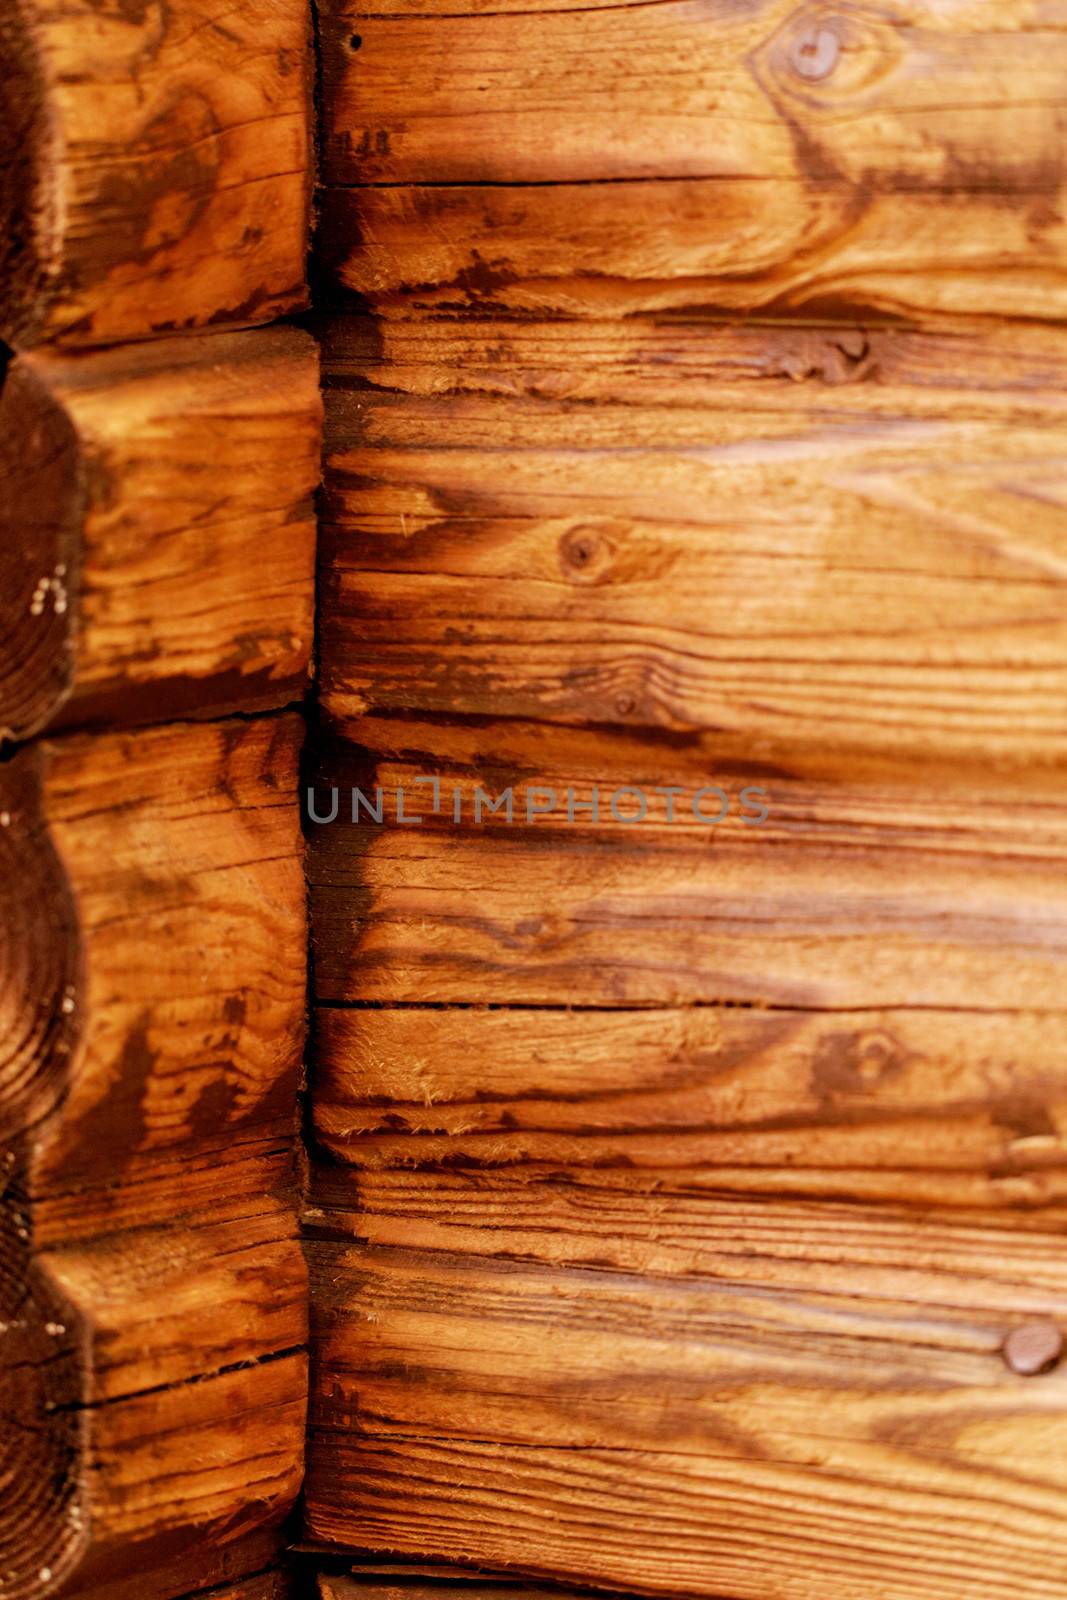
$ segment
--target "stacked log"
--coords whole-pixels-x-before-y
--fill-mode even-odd
[[[1048,6],[735,4],[397,6],[378,14],[335,0],[323,6],[321,265],[326,437],[319,617],[322,724],[309,774],[315,1025],[309,1198],[313,1354],[305,1538],[333,1561],[323,1594],[357,1597],[361,1561],[406,1561],[422,1572],[723,1600],[947,1600],[1059,1593],[1067,1478],[1053,1442],[1067,1415],[1064,1131],[1067,1039],[1065,461],[1063,18]]]
[[[304,724],[298,708],[309,678],[320,401],[315,343],[296,328],[252,327],[305,304],[310,72],[308,11],[286,0],[257,15],[223,17],[196,2],[114,8],[9,0],[0,28],[8,57],[0,120],[12,141],[0,172],[4,336],[14,344],[0,398],[0,728],[7,758],[0,766],[0,1117],[7,1148],[0,1226],[0,1383],[5,1424],[0,1476],[0,1592],[23,1599],[164,1600],[207,1592],[232,1600],[281,1600],[283,1525],[301,1485],[306,1405],[307,1277],[297,1236],[293,1147],[304,1038],[306,935],[297,776]]]

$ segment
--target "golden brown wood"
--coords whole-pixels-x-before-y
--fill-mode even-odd
[[[287,1575],[279,1570],[248,1578],[211,1592],[205,1600],[287,1600],[291,1593],[291,1586]]]
[[[7,341],[22,345],[55,339],[78,344],[99,344],[224,322],[263,323],[305,304],[304,272],[309,194],[310,13],[301,0],[276,0],[268,7],[222,12],[203,0],[104,8],[90,0],[4,0],[0,26],[6,73],[0,116],[4,156],[0,168],[0,280],[4,301],[0,330]]]
[[[425,6],[404,0],[377,14],[350,0],[327,0],[323,7],[323,255],[339,284],[379,305],[602,314],[684,306],[723,311],[872,310],[881,315],[1062,318],[1067,310],[1067,235],[1064,230],[1063,9],[1038,0],[806,4],[783,0],[594,4],[557,0],[547,7],[520,0]]]
[[[316,1364],[307,1517],[313,1537],[425,1559],[437,1556],[649,1592],[809,1599],[815,1570],[825,1589],[853,1600],[899,1600],[1016,1594],[1052,1597],[1067,1573],[1056,1530],[1065,1510],[1063,1470],[1050,1441],[1063,1426],[1067,1376],[1017,1377],[1000,1358],[1005,1332],[1035,1317],[1067,1320],[1067,1284],[1057,1234],[1000,1229],[996,1214],[967,1221],[851,1207],[700,1193],[684,1177],[555,1168],[519,1181],[482,1175],[431,1179],[422,1200],[380,1215],[380,1186],[350,1185],[346,1210],[336,1174],[325,1174],[334,1202],[311,1215],[322,1229],[354,1240],[311,1243]]]
[[[876,1199],[917,1206],[932,1204],[1019,1210],[1023,1223],[1036,1205],[1067,1205],[1065,1025],[1060,1015],[899,1008],[871,1011],[750,1010],[717,1005],[635,1009],[428,1008],[415,1006],[317,1010],[314,1131],[323,1150],[371,1175],[395,1168],[505,1173],[572,1165],[680,1174],[723,1190]]]
[[[425,1568],[413,1566],[406,1568],[395,1568],[396,1579],[390,1582],[387,1576],[369,1576],[354,1568],[354,1576],[320,1574],[318,1580],[318,1600],[380,1600],[554,1600],[575,1600],[574,1595],[555,1587],[477,1580],[460,1570],[450,1573],[443,1571],[435,1578],[424,1579]],[[449,1577],[462,1580],[462,1588],[455,1582],[440,1581]],[[383,1569],[375,1566],[374,1573],[381,1573]]]
[[[47,724],[126,723],[272,707],[300,697],[306,685],[312,633],[314,534],[312,492],[318,480],[320,399],[315,345],[308,336],[290,328],[169,341],[80,356],[23,355],[12,364],[0,403],[3,462],[0,472],[0,616],[7,639],[0,658],[0,731],[20,738]]]
[[[382,14],[324,0],[321,263],[336,292],[380,315],[322,320],[327,398],[320,663],[326,729],[310,769],[324,821],[310,822],[315,1012],[307,1225],[314,1333],[305,1548],[416,1564],[410,1584],[323,1577],[322,1600],[432,1600],[422,1565],[621,1591],[727,1600],[1058,1600],[1067,1589],[1065,1429],[1067,924],[1063,771],[1067,747],[1067,385],[1063,7],[1039,1],[800,5],[791,0],[619,3],[404,0]],[[712,827],[688,809],[705,784],[729,791],[729,817]],[[611,816],[611,793],[636,786],[654,798],[644,821]],[[385,807],[381,823],[348,821],[352,785]],[[734,803],[755,786],[767,795],[764,825]],[[555,810],[526,817],[524,799],[552,788]],[[516,813],[473,812],[511,787]]]
[[[856,763],[848,781],[827,773],[818,758],[715,736],[658,740],[623,731],[567,729],[486,719],[458,726],[380,717],[344,726],[372,755],[344,746],[322,749],[314,782],[318,816],[329,815],[331,787],[338,787],[338,819],[312,829],[310,853],[316,994],[320,1001],[629,1006],[707,1003],[862,1012],[887,1008],[1049,1012],[1054,1039],[1062,1040],[1067,932],[1062,879],[1067,838],[1059,774],[1012,776],[959,768],[928,772]],[[614,821],[608,798],[625,786],[641,786],[651,798],[644,823]],[[709,783],[721,786],[732,810],[718,826],[693,820],[692,796]],[[510,785],[520,798],[511,825],[502,811],[473,822],[475,788],[496,799]],[[371,800],[383,788],[383,823],[351,823],[350,789],[357,785]],[[749,785],[766,790],[768,817],[762,826],[748,825],[735,802]],[[524,821],[532,788],[555,791],[555,812]],[[441,778],[442,814],[433,817],[431,789],[414,781],[427,773]],[[407,790],[406,815],[424,815],[422,825],[397,824],[395,790]],[[588,814],[593,784],[600,788],[602,817],[594,827]],[[666,822],[668,799],[655,786],[676,786],[675,821]],[[464,826],[451,822],[457,786]],[[576,821],[565,811],[572,790]]]
[[[339,318],[323,326],[327,424],[321,600],[321,684],[325,709],[336,718],[373,709],[527,717],[562,722],[728,730],[756,745],[769,738],[839,751],[843,771],[860,750],[923,758],[1062,763],[1067,753],[1067,338],[1060,330],[998,329],[970,340],[898,332],[664,324],[378,324]]]
[[[22,915],[4,920],[2,949],[12,1122],[19,1137],[9,1171],[5,1368],[27,1427],[14,1430],[16,1493],[2,1501],[0,1541],[10,1591],[31,1600],[55,1593],[159,1600],[269,1565],[279,1526],[300,1485],[305,1404],[306,1278],[295,1234],[292,1161],[294,1103],[302,1049],[305,969],[304,894],[298,821],[292,801],[302,723],[286,717],[62,739],[30,749],[2,768],[1,838]]]

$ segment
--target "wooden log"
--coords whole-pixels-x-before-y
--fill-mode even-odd
[[[217,1600],[286,1600],[292,1591],[287,1573],[275,1571],[243,1580],[234,1585],[228,1585],[218,1593]],[[212,1595],[209,1600],[216,1600],[216,1596]]]
[[[288,1575],[279,1569],[248,1578],[212,1591],[206,1600],[287,1600],[292,1591]]]
[[[394,1568],[394,1577],[378,1576],[382,1569],[375,1566],[368,1575],[360,1568],[354,1568],[352,1576],[321,1573],[317,1579],[319,1600],[413,1600],[473,1600],[554,1600],[576,1600],[575,1596],[554,1587],[473,1579],[461,1570],[443,1570],[435,1577],[424,1577],[428,1569],[420,1567]],[[449,1578],[462,1580],[462,1588],[458,1582],[449,1582]]]
[[[588,4],[564,0],[545,8],[523,0],[428,7],[404,0],[377,14],[359,0],[327,0],[320,11],[323,60],[323,257],[339,285],[378,306],[607,314],[685,306],[722,311],[865,313],[888,317],[1011,316],[1056,319],[1067,313],[1067,240],[1062,223],[1064,168],[1063,12],[1038,0],[904,5],[796,5],[795,0]]]
[[[813,1578],[843,1600],[947,1600],[962,1593],[992,1600],[1009,1593],[1050,1599],[1067,1572],[1057,1530],[1067,1507],[1067,1475],[1052,1442],[1065,1423],[1067,1366],[1026,1378],[1013,1369],[1004,1344],[1017,1327],[1063,1328],[1067,1319],[1067,1279],[1056,1233],[1001,1230],[995,1216],[969,1221],[798,1201],[718,1197],[628,1171],[549,1171],[522,1184],[493,1175],[437,1175],[438,1191],[393,1219],[377,1215],[377,1192],[325,1170],[335,1204],[315,1215],[324,1237],[310,1243],[315,1364],[306,1518],[312,1537],[352,1549],[505,1568],[507,1573],[649,1593],[810,1600]],[[463,1186],[470,1205],[456,1213],[452,1201]]]
[[[5,154],[0,176],[0,336],[19,347],[57,339],[70,344],[95,345],[225,322],[239,326],[264,322],[304,306],[309,194],[310,13],[300,0],[278,0],[265,10],[221,16],[204,0],[103,10],[91,0],[6,0],[0,20],[7,72],[0,125]]]
[[[267,1569],[278,1550],[278,1528],[300,1486],[306,1394],[306,1278],[296,1234],[292,1163],[296,1090],[302,1059],[306,937],[298,812],[292,800],[303,723],[293,716],[61,739],[31,747],[0,767],[0,846],[6,857],[3,885],[19,915],[2,921],[4,1099],[15,1138],[0,1232],[5,1321],[0,1376],[16,1449],[4,1464],[16,1488],[0,1502],[3,1583],[25,1600],[68,1594],[99,1600],[162,1600]]]
[[[577,1165],[679,1177],[724,1191],[801,1194],[899,1204],[997,1208],[1033,1227],[1035,1207],[1050,1208],[1048,1227],[1062,1227],[1067,1201],[1067,1070],[1063,1066],[1064,1021],[1047,1013],[895,1008],[871,1011],[754,1010],[713,1005],[606,1010],[414,1006],[317,1009],[313,1114],[316,1141],[331,1157],[356,1167],[377,1193],[432,1191],[434,1169],[516,1176]],[[398,1170],[427,1177],[390,1180]]]
[[[22,738],[46,725],[121,724],[278,707],[301,696],[306,685],[312,637],[315,533],[312,494],[318,479],[320,413],[316,349],[310,337],[291,328],[176,340],[79,356],[38,353],[18,357],[9,369],[0,403],[0,733]]]
[[[713,736],[654,741],[628,732],[480,720],[460,726],[370,717],[344,729],[361,746],[322,747],[312,779],[318,819],[328,818],[337,788],[337,820],[313,823],[310,847],[315,990],[320,1003],[440,1003],[632,1007],[706,1004],[864,1012],[889,1008],[1048,1012],[1054,1029],[1063,1026],[1067,924],[1062,882],[1065,842],[1062,784],[1055,772],[1011,775],[958,767],[935,772],[857,765],[850,781],[821,769],[818,760]],[[382,787],[382,823],[351,820],[353,787],[373,803]],[[737,805],[746,788],[764,791],[766,819],[756,826]],[[485,808],[512,788],[512,818]],[[440,813],[434,810],[427,774],[440,779]],[[423,816],[422,824],[396,821],[399,788],[406,818]],[[622,790],[642,790],[648,814],[637,822],[639,800]],[[473,820],[478,787],[486,797],[480,822]],[[589,815],[597,787],[599,821]]]
[[[256,1540],[242,1539],[217,1551],[207,1547],[202,1552],[202,1566],[194,1589],[186,1591],[173,1600],[290,1600],[293,1590],[290,1575],[285,1569],[274,1566],[267,1570],[253,1571],[257,1564],[270,1557],[260,1534]],[[133,1573],[123,1579],[111,1580],[102,1590],[78,1588],[76,1600],[145,1600],[144,1582]],[[171,1586],[157,1572],[151,1575],[152,1600],[171,1595]],[[246,1568],[250,1571],[248,1576],[230,1582],[228,1574]],[[274,1555],[273,1544],[269,1554]]]
[[[1062,493],[1067,444],[1067,336],[1061,330],[997,329],[971,339],[897,332],[667,323],[374,324],[340,317],[323,325],[327,423],[321,566],[321,690],[330,716],[414,708],[443,713],[688,730],[706,728],[836,751],[845,774],[864,751],[943,763],[966,758],[1040,766],[1067,758],[1067,504]]]

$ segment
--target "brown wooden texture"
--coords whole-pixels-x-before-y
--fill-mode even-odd
[[[328,0],[320,9],[323,55],[323,257],[340,285],[377,305],[603,313],[686,306],[726,311],[869,308],[883,315],[1062,318],[1067,310],[1067,234],[1064,227],[1064,14],[1047,0],[892,0],[884,5],[773,0],[604,4],[475,0],[466,8],[404,0],[377,14],[354,0]]]
[[[844,770],[857,752],[1044,765],[1067,756],[1067,340],[1061,330],[995,329],[975,339],[904,332],[664,323],[382,323],[340,318],[322,327],[328,415],[321,557],[321,690],[329,715],[414,707],[437,712],[731,732],[841,751]]]
[[[839,1011],[761,1010],[718,1005],[633,1009],[431,1008],[415,1005],[317,1011],[314,1134],[325,1151],[360,1168],[371,1185],[392,1168],[506,1174],[573,1164],[661,1173],[703,1174],[717,1189],[891,1200],[901,1204],[1001,1207],[1028,1217],[1036,1206],[1057,1206],[1051,1225],[1061,1226],[1067,1201],[1064,1136],[1067,1125],[1066,1026],[1062,1017],[1041,1013],[895,1008]]]
[[[203,1600],[289,1600],[292,1590],[288,1574],[279,1570],[248,1577],[235,1583],[212,1588],[203,1596]]]
[[[1062,1021],[1066,1004],[1067,920],[1063,889],[1066,839],[1060,775],[1011,777],[976,770],[939,773],[857,768],[851,780],[828,780],[816,760],[797,755],[760,759],[720,737],[654,742],[636,734],[487,721],[453,728],[407,719],[368,719],[345,728],[377,755],[371,760],[343,747],[323,749],[315,785],[318,815],[329,815],[329,787],[339,787],[338,819],[313,828],[310,852],[317,997],[327,1002],[440,1002],[606,1006],[720,1003],[834,1011],[929,1007],[968,1011],[1047,1011]],[[749,825],[735,807],[719,826],[693,819],[693,794],[716,783],[732,801],[748,785],[765,789],[769,814],[762,826]],[[553,814],[509,824],[501,814],[471,821],[476,785],[494,799],[505,789],[556,791]],[[608,797],[628,785],[652,795],[645,822],[614,821]],[[370,796],[382,785],[384,824],[348,822],[353,784]],[[414,781],[425,773],[441,777],[443,814],[433,817],[431,792]],[[427,817],[421,826],[395,822],[396,786],[406,786],[406,812]],[[584,812],[594,782],[601,792],[602,819],[595,826]],[[680,790],[671,824],[657,784]],[[466,826],[452,825],[453,789],[458,786]],[[567,789],[574,791],[575,822],[566,819]]]
[[[1014,1326],[1067,1317],[1067,1282],[1058,1233],[1001,1230],[997,1215],[967,1220],[845,1206],[700,1193],[683,1178],[555,1168],[521,1183],[488,1175],[392,1176],[392,1214],[380,1214],[381,1183],[349,1183],[326,1168],[317,1220],[325,1237],[310,1246],[316,1362],[307,1504],[311,1534],[347,1545],[652,1592],[809,1600],[819,1586],[849,1600],[1057,1595],[1067,1578],[1059,1530],[1067,1494],[1056,1441],[1065,1423],[1067,1368],[1025,1379],[1008,1369],[1001,1347]]]
[[[684,735],[475,718],[454,724],[408,715],[340,719],[311,776],[319,817],[338,788],[339,818],[309,826],[317,1019],[312,1128],[324,1157],[313,1166],[306,1219],[312,1275],[313,1371],[306,1524],[309,1537],[337,1547],[645,1592],[794,1600],[829,1591],[848,1600],[1000,1600],[1006,1592],[1052,1598],[1067,1580],[1057,1534],[1067,1491],[1054,1439],[1065,1425],[1065,1368],[1025,1379],[1010,1367],[1002,1346],[1018,1327],[1067,1324],[1067,1280],[1059,1244],[1065,1211],[1064,820],[1060,774],[854,756],[847,778],[836,753],[725,734]],[[705,785],[765,791],[767,821],[699,824],[688,802]],[[654,796],[645,822],[613,819],[608,797],[628,785]],[[383,822],[349,822],[352,786],[383,807]],[[496,800],[511,785],[515,809],[472,818],[477,791]],[[524,797],[552,787],[557,810],[527,821]],[[603,796],[596,826],[587,809],[595,783]]]
[[[251,1600],[289,1600],[292,1590],[289,1574],[277,1566],[279,1541],[278,1526],[267,1524],[223,1543],[211,1537],[203,1539],[193,1559],[188,1550],[169,1566],[153,1567],[150,1572],[138,1572],[135,1566],[120,1576],[111,1571],[98,1582],[77,1581],[70,1600]],[[133,1551],[134,1563],[141,1558],[141,1551]],[[233,1579],[235,1573],[249,1575]]]
[[[291,1585],[287,1574],[277,1571],[254,1576],[233,1585],[228,1585],[209,1596],[207,1600],[287,1600],[291,1593]]]
[[[309,198],[310,12],[302,0],[273,0],[269,6],[221,12],[206,0],[104,7],[92,0],[5,0],[0,22],[6,77],[0,115],[5,153],[0,169],[0,285],[4,304],[0,332],[8,342],[23,345],[47,340],[96,345],[221,322],[262,323],[305,304],[304,274]]]
[[[413,1566],[407,1574],[403,1568],[394,1568],[395,1577],[377,1576],[383,1569],[375,1568],[375,1575],[365,1575],[356,1568],[353,1576],[320,1573],[318,1580],[318,1600],[387,1600],[554,1600],[575,1600],[573,1592],[551,1587],[468,1579],[461,1573],[441,1573],[437,1579],[413,1575],[427,1570]],[[458,1581],[440,1581],[450,1576]]]
[[[312,1284],[312,1383],[305,1530],[309,1548],[622,1591],[728,1600],[1060,1600],[1067,1588],[1065,1173],[1067,578],[1067,233],[1063,230],[1065,8],[1041,1],[797,5],[794,0],[633,3],[407,0],[380,14],[331,0],[320,8],[323,120],[320,261],[337,297],[378,315],[323,318],[327,451],[320,564],[320,680],[327,731],[309,768],[315,1043],[306,1223]],[[727,816],[714,826],[689,806],[711,784],[727,791]],[[319,1583],[324,1600],[356,1600],[359,1571]],[[611,814],[613,793],[652,796],[647,816]]]
[[[312,494],[319,476],[320,400],[316,348],[311,338],[291,328],[165,341],[75,357],[41,353],[19,356],[9,369],[0,404],[0,616],[6,641],[0,648],[0,732],[21,738],[49,723],[131,723],[277,706],[300,697],[306,685],[312,637],[315,533]]]
[[[1,768],[0,840],[12,913],[2,924],[6,1107],[14,1135],[4,1211],[5,1381],[15,1400],[15,1424],[2,1472],[15,1489],[0,1502],[0,1565],[9,1591],[30,1600],[54,1594],[160,1600],[267,1567],[300,1480],[305,1406],[306,1275],[295,1235],[292,1171],[295,1097],[302,1053],[306,946],[300,836],[292,797],[303,724],[292,716],[61,739],[29,748]]]

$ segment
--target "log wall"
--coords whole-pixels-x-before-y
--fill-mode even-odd
[[[369,14],[354,0],[244,7],[0,0],[0,335],[9,343],[0,398],[0,1407],[0,1592],[28,1600],[537,1600],[592,1592],[720,1600],[1061,1600],[1067,1404],[1067,1068],[1067,610],[1067,234],[1063,224],[1066,16],[1057,0],[798,4],[785,0],[409,3]],[[308,307],[305,263],[315,182],[314,318],[265,327]],[[299,1134],[309,975],[307,1120]]]
[[[321,417],[317,349],[305,331],[248,327],[302,307],[310,188],[310,13],[289,0],[240,16],[195,3],[109,8],[8,0],[0,15],[6,79],[0,95],[3,336],[13,343],[0,392],[0,731],[0,1120],[5,1152],[0,1227],[0,1591],[23,1600],[169,1600],[193,1594],[228,1600],[279,1600],[290,1588],[281,1560],[302,1476],[307,1395],[308,1278],[298,1238],[294,1143],[305,1034],[307,931],[297,788],[313,633],[314,511]]]
[[[308,769],[315,1013],[307,1231],[312,1287],[312,1382],[305,1515],[309,1549],[441,1572],[720,1600],[1001,1600],[1063,1591],[1064,1272],[1067,658],[1062,182],[1064,18],[1048,5],[807,6],[752,4],[405,6],[381,14],[332,0],[322,10],[321,338],[327,430],[320,552],[320,730]],[[360,1566],[322,1583],[329,1600],[358,1595]]]

